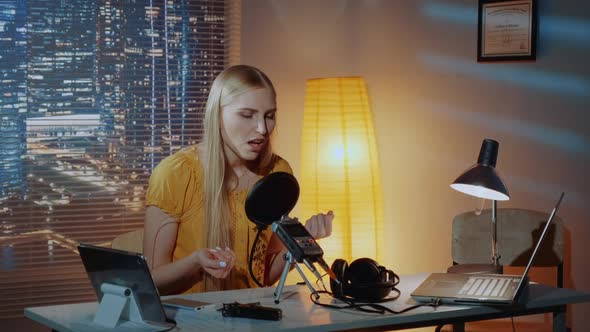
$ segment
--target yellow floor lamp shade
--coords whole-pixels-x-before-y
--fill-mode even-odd
[[[301,173],[300,179],[301,191],[299,203],[300,217],[304,219],[319,212],[333,210],[336,216],[331,237],[320,241],[328,263],[336,258],[342,258],[348,261],[362,257],[369,257],[379,260],[383,230],[383,210],[380,168],[372,116],[365,81],[360,77],[342,77],[313,79],[307,80],[304,115]]]

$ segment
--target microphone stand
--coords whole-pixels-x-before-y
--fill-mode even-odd
[[[277,286],[274,293],[275,299],[275,304],[279,304],[281,295],[284,287],[287,275],[291,267],[295,267],[298,272],[311,292],[314,296],[316,300],[319,299],[319,295],[318,295],[310,282],[305,275],[303,271],[299,266],[297,262],[294,258],[292,254],[288,251],[284,256],[286,263],[282,272],[281,277]],[[319,275],[317,271],[312,264],[304,260],[305,265],[317,276]],[[321,275],[320,278],[321,281]]]
[[[323,259],[323,251],[319,245],[300,222],[295,218],[290,218],[285,215],[280,220],[273,223],[272,228],[273,233],[281,240],[287,249],[287,253],[284,255],[285,265],[283,269],[279,283],[275,291],[275,303],[278,304],[289,270],[293,267],[297,270],[300,275],[316,300],[319,299],[319,295],[305,275],[298,263],[302,263],[323,283],[322,277],[312,263],[318,262],[323,269],[337,282],[339,283],[334,274]]]

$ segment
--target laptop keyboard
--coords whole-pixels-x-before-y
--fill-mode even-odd
[[[458,293],[462,295],[475,296],[496,297],[501,296],[505,292],[512,280],[507,278],[489,277],[470,277],[462,288]]]

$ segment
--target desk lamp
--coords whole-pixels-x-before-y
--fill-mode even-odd
[[[501,272],[501,267],[499,263],[500,256],[497,249],[497,217],[496,212],[498,200],[502,201],[509,200],[510,198],[507,188],[495,168],[496,164],[499,144],[497,141],[490,139],[484,139],[482,144],[477,163],[468,169],[456,179],[453,182],[450,187],[458,191],[476,197],[492,200],[492,256],[493,272]]]

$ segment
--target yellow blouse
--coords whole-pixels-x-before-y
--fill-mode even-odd
[[[205,220],[203,211],[204,197],[204,174],[202,165],[198,159],[197,148],[193,146],[179,151],[161,161],[151,174],[146,200],[146,206],[156,206],[177,219],[179,224],[176,245],[173,254],[173,262],[180,259],[199,249],[206,247],[201,234]],[[246,217],[244,205],[249,188],[230,191],[229,196],[230,213],[233,222],[234,240],[232,248],[236,255],[236,262],[230,275],[223,283],[223,289],[249,288],[255,285],[248,271],[248,260],[252,244],[257,231],[255,225]],[[264,258],[266,254],[266,249],[272,233],[269,226],[261,235],[254,256],[253,271],[262,283],[264,272]],[[274,154],[270,172],[284,171],[293,174],[290,165],[283,159]],[[203,281],[199,281],[186,292],[199,292],[206,291]]]

